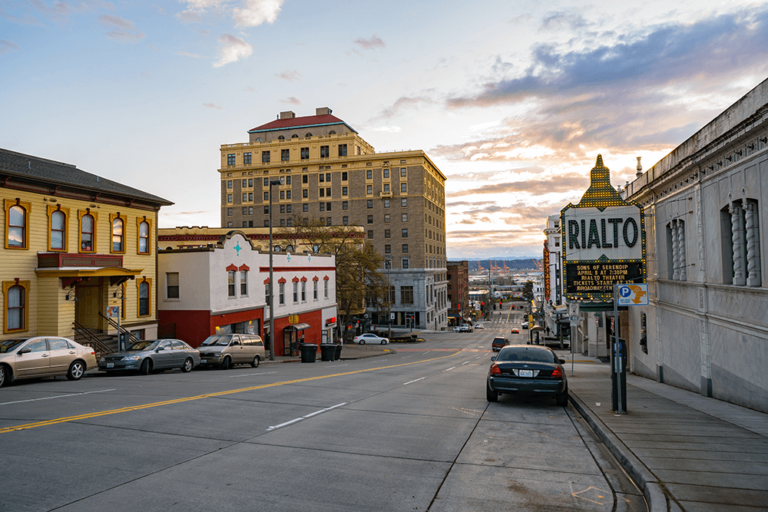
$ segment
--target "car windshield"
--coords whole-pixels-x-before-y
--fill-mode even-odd
[[[9,339],[0,341],[0,353],[5,353],[9,352],[13,350],[30,338],[23,338],[21,339]]]
[[[158,340],[152,340],[148,341],[141,341],[133,344],[126,350],[131,351],[140,351],[151,350],[155,348],[158,343]]]
[[[503,338],[494,338],[493,343],[504,343],[505,341],[505,339]]]
[[[201,346],[228,346],[232,338],[232,335],[213,335],[208,337],[205,341],[202,342]]]
[[[503,348],[496,360],[497,361],[520,362],[531,362],[552,363],[557,362],[552,352],[540,348],[518,347],[511,348]]]

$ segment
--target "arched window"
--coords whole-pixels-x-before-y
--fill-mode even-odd
[[[25,329],[25,288],[19,285],[15,285],[10,287],[7,292],[6,327],[6,331],[15,331]]]
[[[279,252],[281,251],[281,247],[279,245],[275,245],[273,249],[273,252]]]
[[[281,135],[282,136],[278,136],[278,140],[285,140],[285,137]]]
[[[257,142],[261,142],[262,140],[262,138],[260,137],[258,137],[254,140]]]
[[[124,252],[124,224],[122,219],[118,217],[113,220],[112,225],[112,252]]]
[[[51,222],[50,241],[50,246],[51,250],[65,250],[65,225],[66,217],[64,213],[58,210],[52,212],[50,222]]]
[[[309,132],[305,134],[305,138],[309,138],[312,137],[312,133],[310,132]]]
[[[149,254],[149,225],[147,221],[142,221],[139,225],[139,253],[144,254]]]
[[[329,135],[333,135],[337,133],[333,130],[332,129],[329,133]]]
[[[288,245],[286,248],[286,252],[292,252],[294,249],[293,245]]]
[[[8,212],[8,224],[7,245],[10,247],[15,247],[22,248],[26,246],[26,222],[27,220],[26,209],[19,205],[11,206]]]
[[[80,245],[81,251],[91,252],[95,250],[94,243],[94,220],[93,215],[87,214],[82,217],[81,222]]]
[[[297,134],[293,134],[291,138],[293,139],[294,138],[298,138],[299,136]]]
[[[138,316],[148,316],[150,313],[150,307],[149,290],[150,286],[147,281],[144,281],[139,284],[139,307]]]

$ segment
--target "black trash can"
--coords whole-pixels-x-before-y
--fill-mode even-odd
[[[340,344],[336,344],[336,347],[334,360],[339,360],[340,358],[341,353],[342,349],[342,345]]]
[[[333,361],[335,357],[335,352],[336,348],[334,344],[324,343],[320,343],[321,355],[321,361]]]
[[[298,345],[301,353],[301,363],[313,363],[316,361],[316,357],[317,345],[307,343],[303,343]]]

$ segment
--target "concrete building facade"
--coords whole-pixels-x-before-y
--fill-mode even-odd
[[[768,293],[768,244],[768,108],[768,83],[767,79],[627,186],[626,198],[644,206],[647,218],[649,307],[629,309],[626,335],[630,342],[630,367],[633,372],[676,386],[763,411],[768,411]]]
[[[378,153],[347,123],[332,115],[330,108],[317,109],[315,116],[296,117],[293,112],[282,112],[279,119],[249,130],[249,143],[221,145],[221,218],[223,228],[269,226],[269,197],[273,194],[273,228],[291,226],[295,219],[320,219],[327,225],[354,225],[363,227],[366,238],[391,267],[389,274],[395,300],[391,309],[395,316],[394,325],[434,329],[446,328],[448,321],[448,306],[446,265],[445,176],[422,150]],[[374,324],[386,324],[381,312],[372,308],[369,312]],[[281,185],[269,185],[278,179]]]
[[[177,249],[163,249],[158,252],[159,316],[162,325],[174,325],[176,336],[196,348],[208,335],[230,333],[258,334],[264,338],[269,326],[269,309],[267,302],[269,279],[269,254],[258,251],[244,232],[232,229],[215,244]],[[275,355],[287,355],[298,340],[318,344],[332,339],[332,331],[336,326],[335,257],[331,255],[293,254],[273,254],[275,333]]]

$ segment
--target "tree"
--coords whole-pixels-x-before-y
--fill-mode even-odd
[[[522,294],[524,299],[528,301],[532,300],[533,298],[533,282],[529,280],[524,284]]]
[[[366,303],[370,306],[382,303],[386,305],[387,295],[386,277],[379,271],[383,263],[383,259],[366,239],[364,231],[358,226],[328,226],[319,218],[303,219],[299,214],[292,218],[291,227],[280,228],[278,232],[291,242],[297,253],[304,252],[335,255],[336,261],[336,299],[339,315],[343,326],[350,325],[353,316],[364,312]]]

